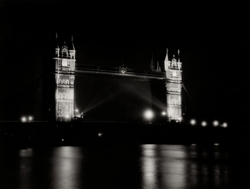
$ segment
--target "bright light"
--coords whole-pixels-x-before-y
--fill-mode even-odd
[[[228,125],[225,121],[221,126],[225,128],[229,127],[228,126]]]
[[[206,121],[202,121],[201,125],[204,127],[208,126],[207,125],[207,122]]]
[[[196,121],[197,120],[194,119],[190,120],[190,124],[193,125],[197,124],[196,123]]]
[[[33,119],[32,115],[31,117],[30,115],[28,118],[29,121],[32,121]]]
[[[22,122],[26,122],[27,118],[26,120],[26,117],[22,117],[21,120]]]
[[[68,118],[66,119],[70,118],[69,114],[68,114],[64,116],[66,117],[64,118]]]
[[[220,124],[219,123],[216,119],[213,123],[214,127],[216,127]]]
[[[161,116],[165,116],[166,114],[166,112],[164,110],[161,114],[163,115]]]
[[[148,120],[150,120],[154,117],[154,113],[150,110],[146,110],[144,113],[144,117]]]
[[[98,137],[101,137],[103,134],[102,133],[98,133]]]
[[[78,112],[78,109],[74,110],[77,112]]]

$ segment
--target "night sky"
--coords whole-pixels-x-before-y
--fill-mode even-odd
[[[61,42],[65,39],[69,41],[73,34],[76,51],[76,63],[81,64],[87,64],[117,67],[123,64],[128,67],[138,70],[149,70],[152,52],[156,53],[160,61],[164,60],[167,47],[171,58],[180,48],[181,60],[183,64],[183,82],[190,95],[183,90],[185,101],[189,109],[194,115],[203,114],[210,114],[217,118],[227,119],[233,122],[240,120],[246,122],[249,116],[249,52],[249,3],[242,1],[235,3],[224,1],[213,3],[201,3],[188,1],[184,4],[180,1],[162,4],[154,2],[134,1],[87,1],[83,2],[75,1],[17,1],[0,1],[0,19],[1,75],[1,88],[0,92],[1,106],[1,119],[17,119],[23,112],[27,112],[37,108],[39,99],[34,103],[34,99],[39,98],[40,89],[32,90],[31,88],[42,73],[43,58],[48,51],[57,32]]]

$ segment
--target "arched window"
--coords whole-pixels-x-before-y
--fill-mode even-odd
[[[68,57],[68,50],[67,46],[63,46],[62,49],[61,53],[63,57]]]

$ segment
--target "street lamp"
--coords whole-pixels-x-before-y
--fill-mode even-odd
[[[219,123],[216,119],[213,123],[214,127],[216,127],[220,124]]]
[[[33,118],[32,116],[29,116],[28,119],[30,122],[34,119]]]
[[[190,120],[190,124],[193,125],[197,124],[196,123],[196,121],[197,120],[194,119]]]
[[[21,119],[22,122],[26,122],[27,118],[26,120],[26,117],[23,116]]]
[[[146,110],[144,113],[144,115],[145,119],[150,120],[154,117],[154,114],[152,110]]]
[[[221,125],[223,128],[227,128],[228,126],[229,125],[225,122]]]
[[[163,116],[167,115],[166,114],[165,110],[164,112],[163,110],[161,114],[163,115],[161,116]]]
[[[202,121],[201,125],[204,127],[208,126],[207,125],[207,122],[206,121]]]

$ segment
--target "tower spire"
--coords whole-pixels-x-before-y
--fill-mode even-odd
[[[60,51],[59,53],[60,49],[58,43],[58,38],[57,40],[58,36],[58,35],[56,32],[55,37],[55,45],[54,43],[55,47],[54,46],[55,50],[55,54],[58,58],[60,53]]]
[[[71,37],[72,49],[72,50],[76,50],[75,49],[73,41],[73,34]]]
[[[164,69],[165,71],[170,68],[170,63],[168,55],[168,48],[166,48],[166,56],[164,62]]]
[[[176,61],[180,62],[180,51],[179,48],[177,52],[178,56],[178,60]]]
[[[58,40],[57,42],[58,38],[58,34],[56,32],[55,34],[56,46],[56,48],[59,48],[58,44]]]
[[[169,61],[168,56],[168,47],[166,50],[166,54],[165,61]]]
[[[71,59],[75,59],[75,54],[76,52],[73,41],[73,35],[71,35],[71,42],[69,47],[69,51],[70,57]]]
[[[59,34],[55,33],[55,48],[59,48],[58,41],[58,35]]]

